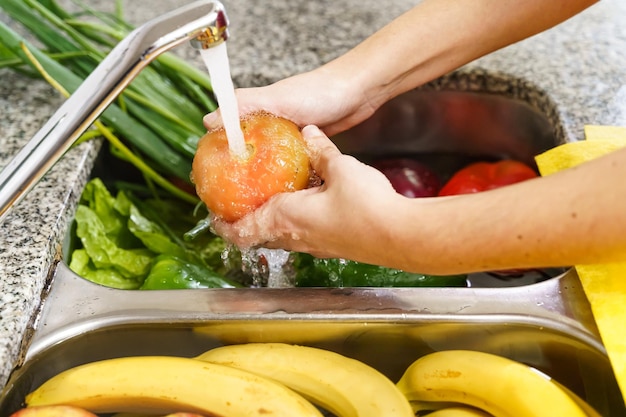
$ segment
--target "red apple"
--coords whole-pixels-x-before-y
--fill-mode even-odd
[[[410,198],[431,197],[437,196],[440,188],[440,181],[437,173],[427,166],[415,160],[408,158],[393,158],[376,161],[373,166],[382,172],[389,180],[394,188],[398,193]]]

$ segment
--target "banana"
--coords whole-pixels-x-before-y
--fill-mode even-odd
[[[455,406],[451,407],[445,408],[429,413],[426,417],[491,417],[491,415],[481,410],[474,408],[459,406]]]
[[[378,328],[390,325],[381,323],[356,323],[348,322],[336,323],[307,321],[295,326],[293,322],[268,321],[264,322],[253,321],[246,323],[235,322],[213,323],[204,326],[194,327],[193,331],[201,334],[205,334],[213,339],[217,339],[225,344],[236,344],[270,342],[278,340],[284,343],[295,344],[311,344],[336,340],[342,341],[354,334],[360,334],[366,331],[370,331],[374,327]]]
[[[128,412],[133,413],[159,413],[164,414],[181,411],[212,415],[250,417],[254,416],[323,417],[317,408],[295,392],[280,384],[242,370],[189,358],[166,356],[141,356],[112,359],[89,363],[62,372],[48,380],[25,398],[27,406],[62,404],[84,408],[96,413]]]
[[[418,359],[409,366],[397,384],[398,387],[410,401],[454,402],[469,405],[483,410],[497,417],[552,417],[556,416],[585,417],[585,413],[570,396],[553,383],[549,377],[521,363],[496,355],[474,351],[452,350],[432,353]]]
[[[599,412],[588,403],[568,388],[554,380],[552,382],[571,397],[586,414],[589,417],[602,417]]]
[[[292,389],[311,401],[338,416],[343,417],[413,417],[414,414],[409,403],[392,381],[375,369],[364,363],[328,350],[310,347],[280,343],[250,343],[220,347],[210,350],[197,357],[204,361],[231,366],[277,381]]]

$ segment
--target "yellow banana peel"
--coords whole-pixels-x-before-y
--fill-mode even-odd
[[[59,404],[72,405],[97,413],[114,413],[118,412],[164,414],[183,411],[209,415],[240,417],[322,417],[320,411],[311,403],[285,386],[242,370],[189,358],[166,356],[139,356],[104,360],[90,363],[66,370],[49,379],[25,398],[28,407]]]
[[[325,349],[281,343],[251,343],[220,347],[207,351],[196,358],[201,360],[235,367],[276,381],[292,389],[311,401],[338,416],[345,417],[413,417],[414,413],[408,401],[391,380],[377,370],[362,362]]]
[[[461,350],[448,350],[428,354],[414,361],[406,370],[397,385],[409,401],[416,401],[426,406],[428,402],[441,403],[457,403],[477,408],[496,417],[552,417],[556,416],[589,417],[571,396],[558,386],[546,375],[521,363],[497,355],[475,351]]]

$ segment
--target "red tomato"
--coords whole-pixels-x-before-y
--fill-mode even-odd
[[[439,196],[466,194],[479,192],[501,187],[537,177],[538,175],[532,168],[521,162],[513,160],[503,160],[495,162],[478,162],[469,165],[455,173],[439,192]]]
[[[296,191],[307,187],[309,179],[309,160],[306,144],[297,125],[288,120],[263,112],[245,115],[240,121],[248,153],[243,158],[231,154],[224,129],[210,131],[200,139],[192,168],[192,177],[198,195],[212,213],[229,223],[235,221],[259,207],[272,196],[280,192]]]

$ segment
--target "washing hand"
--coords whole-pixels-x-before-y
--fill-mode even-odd
[[[349,83],[340,75],[341,69],[334,70],[328,65],[312,71],[284,79],[268,86],[253,88],[237,89],[236,94],[240,115],[262,110],[290,120],[301,127],[312,124],[321,128],[327,135],[331,136],[355,125],[369,117],[379,105],[370,104],[363,86],[350,79]],[[204,125],[209,131],[223,126],[219,110],[204,116]]]
[[[563,2],[527,1],[520,7],[511,7],[510,2],[443,0],[425,0],[373,34],[348,52],[314,70],[279,81],[267,87],[242,89],[237,92],[241,114],[264,110],[295,122],[303,131],[312,155],[311,165],[323,181],[322,185],[291,193],[278,194],[254,212],[235,223],[215,223],[215,231],[241,247],[262,246],[305,252],[321,257],[343,258],[420,273],[443,275],[490,270],[555,266],[623,260],[626,252],[626,219],[620,192],[626,172],[626,153],[620,153],[587,163],[584,167],[495,190],[469,195],[410,199],[397,194],[382,173],[340,152],[328,138],[365,120],[387,101],[489,53],[552,27],[593,4],[597,0],[574,0]],[[222,124],[217,112],[206,117],[205,124],[209,130]],[[485,9],[494,18],[485,26]],[[452,24],[455,31],[445,31]]]
[[[307,252],[319,257],[348,257],[352,259],[370,259],[372,252],[380,251],[380,245],[367,245],[371,238],[371,228],[383,221],[380,217],[400,197],[383,174],[350,156],[342,154],[321,130],[311,125],[304,128],[302,132],[311,154],[311,165],[323,182],[318,186],[295,192],[278,194],[258,209],[235,223],[215,222],[214,227],[216,232],[227,240],[242,248],[260,246]]]

